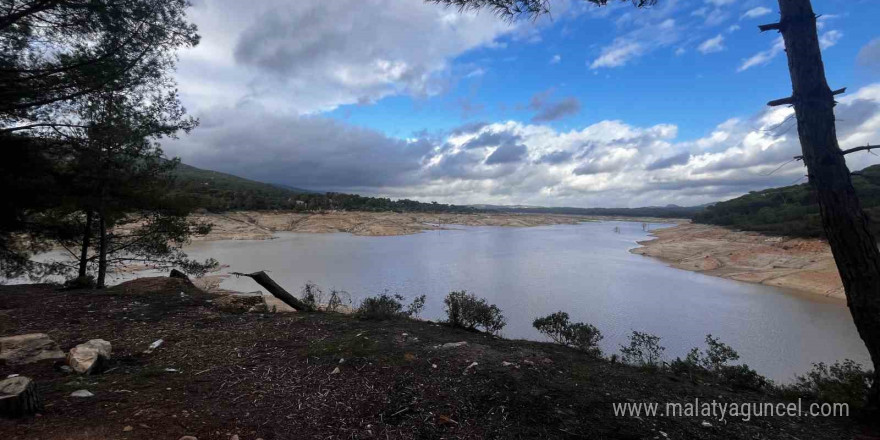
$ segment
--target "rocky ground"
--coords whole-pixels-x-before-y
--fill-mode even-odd
[[[779,398],[760,393],[695,383],[679,377],[623,366],[551,344],[506,340],[420,321],[373,322],[331,313],[248,313],[219,305],[218,298],[177,279],[141,279],[103,291],[60,291],[45,285],[0,286],[0,336],[45,332],[65,351],[88,340],[103,339],[112,344],[112,356],[99,374],[85,375],[62,371],[62,361],[0,366],[0,378],[16,373],[34,380],[46,406],[38,415],[14,420],[0,420],[0,439],[179,439],[185,436],[226,440],[334,438],[408,438],[807,439],[874,438],[875,431],[850,418],[764,418],[724,423],[702,417],[682,418],[614,417],[612,402],[683,402],[695,399],[725,401],[775,401]],[[79,390],[87,390],[91,397],[72,397]],[[150,352],[145,352],[159,338],[164,343]],[[451,349],[442,345],[462,342]]]
[[[476,214],[367,212],[346,212],[338,211],[322,213],[300,213],[281,211],[238,211],[218,214],[211,213],[196,215],[192,218],[213,223],[215,229],[203,240],[254,239],[269,239],[276,232],[330,233],[343,232],[365,236],[382,236],[415,234],[422,231],[448,228],[454,225],[479,226],[528,227],[545,225],[572,224],[595,220],[614,220],[619,218],[563,215],[487,213]],[[631,221],[670,221],[654,219],[629,219]]]
[[[791,289],[800,292],[840,299],[845,298],[842,284],[829,247],[826,242],[816,239],[772,237],[751,232],[736,231],[716,226],[696,224],[679,224],[679,226],[652,231],[655,239],[638,243],[643,246],[631,251],[634,253],[654,257],[670,263],[677,268],[742,281],[764,284]]]

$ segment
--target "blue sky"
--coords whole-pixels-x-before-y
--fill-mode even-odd
[[[203,124],[190,135],[165,147],[188,163],[266,181],[316,189],[456,203],[495,203],[579,206],[630,206],[704,203],[738,196],[748,191],[793,183],[804,176],[798,164],[769,173],[800,151],[788,108],[767,109],[765,102],[791,94],[787,68],[778,33],[758,33],[757,26],[779,18],[774,0],[660,0],[654,8],[637,10],[624,1],[602,9],[579,0],[553,0],[553,18],[508,23],[488,13],[464,13],[415,0],[264,1],[253,5],[230,0],[201,0],[190,11],[204,38],[198,48],[181,54],[178,76],[183,101]],[[830,86],[850,88],[837,109],[842,146],[880,140],[880,35],[874,22],[880,11],[877,0],[814,0]],[[853,169],[880,162],[868,154],[848,159]]]
[[[725,12],[729,17],[716,24],[706,24],[706,17],[692,15],[704,5],[699,2],[684,2],[673,14],[661,6],[634,12],[628,5],[613,8],[607,17],[592,13],[567,14],[552,21],[519,25],[536,32],[532,37],[502,36],[495,47],[473,49],[452,60],[451,74],[455,83],[449,92],[429,97],[397,96],[380,100],[372,105],[345,105],[328,114],[346,122],[376,128],[391,136],[406,137],[421,130],[448,130],[467,122],[504,120],[511,119],[528,121],[533,115],[524,105],[535,94],[553,89],[556,95],[576,97],[584,104],[582,112],[549,124],[560,130],[572,129],[605,119],[619,119],[638,125],[650,125],[673,121],[678,124],[680,137],[694,138],[704,135],[721,122],[736,115],[749,115],[768,100],[790,94],[790,85],[784,53],[764,64],[738,72],[743,61],[770,47],[779,34],[774,32],[760,33],[756,26],[777,21],[777,8],[774,1],[736,1]],[[866,17],[880,17],[880,2],[820,0],[813,2],[817,13],[834,16],[824,19],[823,33],[834,31],[843,34],[824,54],[829,81],[835,88],[847,86],[854,90],[877,79],[877,73],[856,68],[856,55],[863,46],[880,35],[877,25]],[[622,66],[591,69],[590,65],[615,38],[634,29],[630,23],[616,23],[622,14],[643,15],[645,20],[661,20],[667,16],[688,29],[688,35],[629,60]],[[723,36],[723,49],[717,52],[701,53],[698,45],[719,35]],[[750,10],[763,15],[744,16]],[[600,8],[585,6],[594,13]]]

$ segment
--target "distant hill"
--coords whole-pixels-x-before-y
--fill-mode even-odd
[[[739,198],[717,203],[694,215],[695,222],[725,226],[776,235],[819,237],[823,234],[816,195],[807,183],[803,184],[752,192]],[[861,170],[861,175],[853,176],[853,182],[864,209],[872,219],[872,229],[876,235],[880,235],[880,164]]]
[[[484,210],[501,212],[518,213],[555,214],[601,216],[638,217],[681,218],[692,218],[695,214],[704,210],[706,206],[682,207],[675,205],[669,205],[661,207],[620,208],[591,208],[557,207],[511,206],[485,205],[475,205],[483,207]]]
[[[406,199],[396,200],[339,193],[324,193],[278,184],[271,184],[247,179],[225,173],[197,168],[186,164],[179,164],[175,170],[174,191],[179,195],[189,199],[194,206],[216,212],[239,210],[286,210],[309,211],[332,210],[417,212],[475,212],[480,211],[473,207],[420,202]]]
[[[212,211],[241,210],[282,209],[291,206],[291,202],[296,195],[309,193],[305,190],[283,187],[247,179],[225,173],[202,169],[180,163],[175,170],[175,190],[191,198],[197,206]]]

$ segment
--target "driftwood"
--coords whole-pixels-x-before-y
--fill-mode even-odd
[[[25,377],[19,376],[0,381],[0,415],[7,417],[18,417],[35,414],[42,406],[40,396],[32,380]]]
[[[249,277],[266,289],[274,296],[288,305],[298,311],[313,311],[314,308],[300,300],[288,292],[279,285],[266,274],[265,271],[260,271],[248,274],[236,272],[231,272],[232,275]]]

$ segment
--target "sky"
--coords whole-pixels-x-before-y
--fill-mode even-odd
[[[180,51],[176,76],[184,105],[202,124],[189,135],[162,143],[165,151],[191,165],[235,174],[246,178],[316,190],[462,204],[480,203],[586,207],[689,206],[732,198],[751,191],[805,181],[803,164],[789,161],[800,151],[791,108],[766,108],[767,101],[788,96],[792,91],[780,34],[758,32],[757,25],[778,21],[778,8],[773,0],[659,0],[657,6],[638,10],[626,1],[599,7],[583,0],[551,0],[550,16],[510,22],[485,11],[466,13],[417,0],[195,0],[189,14],[203,38],[196,48]],[[880,142],[880,32],[874,21],[880,14],[880,0],[813,0],[830,87],[849,87],[836,108],[839,140],[843,148]],[[880,163],[879,156],[863,153],[846,158],[852,170]]]

